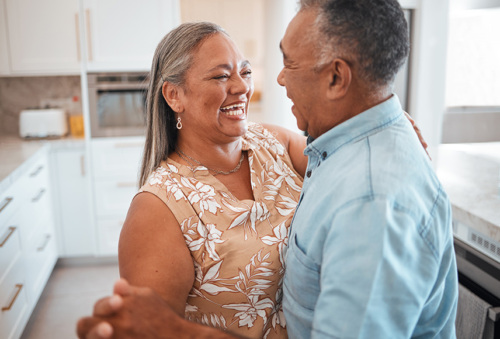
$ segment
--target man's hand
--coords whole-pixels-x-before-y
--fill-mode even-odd
[[[114,286],[114,295],[98,300],[94,306],[93,316],[80,319],[77,325],[78,337],[82,339],[132,338],[180,338],[183,323],[187,322],[175,313],[161,297],[150,288],[130,286],[125,279],[119,279]]]

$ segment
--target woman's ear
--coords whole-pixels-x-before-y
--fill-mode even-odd
[[[165,81],[163,84],[162,89],[162,94],[165,100],[170,107],[177,113],[181,113],[185,110],[182,104],[180,93],[181,92],[181,88],[180,87],[169,82]]]
[[[329,99],[334,100],[344,97],[348,91],[352,81],[352,72],[351,68],[347,62],[342,59],[336,58],[327,66],[325,70],[328,83],[327,96]]]

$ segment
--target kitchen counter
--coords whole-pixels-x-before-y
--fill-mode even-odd
[[[444,144],[439,146],[437,161],[437,174],[450,198],[452,205],[454,220],[469,225],[475,230],[500,244],[500,142],[492,142],[490,143],[453,144]]]
[[[84,143],[83,139],[68,138],[56,139],[24,140],[15,135],[0,136],[0,192],[6,191],[16,179],[24,173],[37,159],[39,154],[42,154],[48,151],[50,147],[65,146]]]

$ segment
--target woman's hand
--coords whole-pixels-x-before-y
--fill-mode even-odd
[[[430,159],[432,160],[428,152],[427,151],[428,145],[424,139],[422,135],[421,131],[412,118],[407,112],[404,112],[406,116],[407,119],[409,120],[413,127],[421,143],[429,158]]]

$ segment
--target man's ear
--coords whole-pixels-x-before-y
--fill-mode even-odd
[[[327,97],[333,100],[341,98],[346,95],[351,84],[352,80],[352,72],[351,68],[347,62],[343,59],[335,58],[326,68],[326,75],[328,83]]]
[[[181,113],[185,110],[184,109],[182,102],[180,99],[180,93],[182,90],[180,87],[169,82],[165,81],[163,84],[162,89],[162,94],[168,105],[177,113]]]

